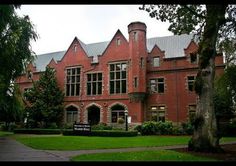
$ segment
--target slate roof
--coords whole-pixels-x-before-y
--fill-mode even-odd
[[[162,51],[165,51],[165,58],[170,58],[181,57],[185,56],[184,53],[184,49],[187,48],[191,41],[193,37],[193,35],[188,35],[185,34],[181,35],[177,35],[161,37],[156,37],[147,39],[147,48],[148,52],[152,52],[151,51],[156,44]],[[46,67],[46,65],[51,61],[52,57],[56,62],[61,60],[66,51],[61,51],[59,52],[55,52],[46,54],[42,54],[37,56],[35,62],[36,70],[39,71],[44,71]],[[97,62],[98,58],[96,57],[104,52],[110,41],[95,43],[89,44],[85,44],[81,41],[79,40],[80,43],[82,47],[85,51],[87,53],[88,57],[95,57],[93,58],[93,62]]]

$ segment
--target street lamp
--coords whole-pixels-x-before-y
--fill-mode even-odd
[[[126,127],[126,131],[128,131],[128,110],[126,108],[124,112],[125,114],[125,121]]]

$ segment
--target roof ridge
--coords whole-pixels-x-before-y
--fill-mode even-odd
[[[67,50],[62,50],[64,51],[57,51],[45,53],[41,54],[37,54],[36,56],[41,56],[50,54],[59,53],[65,52]]]

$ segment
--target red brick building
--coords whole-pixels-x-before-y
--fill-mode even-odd
[[[65,94],[65,122],[70,123],[75,121],[95,124],[101,122],[109,124],[117,124],[118,118],[124,118],[124,111],[127,110],[132,124],[138,124],[148,120],[167,120],[176,123],[187,121],[196,108],[196,95],[193,89],[193,82],[197,73],[198,67],[197,63],[198,57],[196,53],[198,46],[192,39],[194,35],[178,35],[146,39],[146,24],[139,22],[132,22],[128,27],[129,38],[128,41],[118,29],[111,41],[91,44],[85,44],[76,37],[66,51],[57,52],[40,55],[39,54],[34,64],[29,65],[29,70],[32,74],[30,79],[28,74],[22,75],[16,80],[23,92],[32,86],[32,80],[38,80],[41,73],[45,71],[47,65],[56,69],[56,75],[58,83]],[[215,57],[216,69],[216,77],[224,72],[223,56],[219,55]]]

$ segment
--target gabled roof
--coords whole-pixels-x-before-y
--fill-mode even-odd
[[[50,62],[53,58],[55,61],[55,62],[60,61],[63,56],[64,55],[66,51],[61,51],[59,52],[55,52],[51,53],[43,54],[36,56],[34,63],[34,64],[36,67],[36,71],[45,71],[46,67]]]
[[[160,37],[156,37],[147,39],[147,48],[148,52],[152,52],[151,51],[156,44],[162,51],[165,51],[165,58],[172,58],[181,57],[185,56],[184,51],[184,49],[188,47],[189,44],[193,38],[193,35],[189,35],[183,34],[184,35],[179,35]],[[46,67],[50,62],[53,57],[56,62],[60,61],[63,56],[66,52],[67,51],[61,51],[59,52],[55,52],[46,54],[42,54],[37,56],[35,62],[36,70],[39,71],[44,71]],[[93,58],[95,61],[98,60],[97,56],[102,54],[105,50],[110,42],[110,41],[94,43],[90,44],[84,44],[82,41],[78,40],[80,43],[82,47],[88,56],[89,57],[95,57]]]
[[[183,34],[184,35],[179,35],[160,37],[156,37],[148,39],[147,40],[147,48],[148,52],[152,52],[151,51],[156,44],[162,51],[165,51],[165,58],[170,58],[181,57],[185,56],[184,53],[184,49],[187,48],[193,37],[193,35],[189,35]]]

